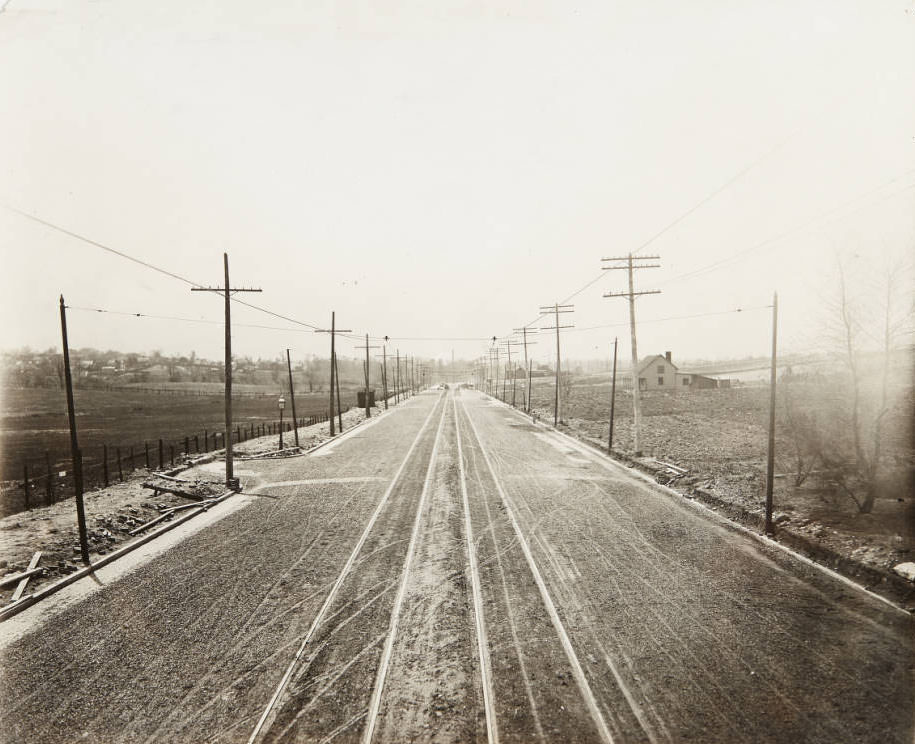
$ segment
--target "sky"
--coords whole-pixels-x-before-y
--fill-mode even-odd
[[[485,353],[490,337],[554,325],[538,308],[567,300],[575,310],[563,317],[563,357],[605,358],[615,335],[629,355],[628,302],[602,295],[627,290],[626,271],[601,271],[601,259],[636,252],[661,267],[635,271],[636,290],[662,290],[636,299],[639,356],[670,350],[675,359],[722,359],[769,353],[772,293],[779,292],[779,348],[802,353],[820,345],[840,263],[866,309],[888,270],[909,303],[915,234],[915,7],[911,1],[637,2],[542,0],[414,0],[315,2],[8,0],[0,15],[0,349],[60,347],[59,295],[66,297],[71,346],[222,357],[222,300],[190,286],[223,286],[223,252],[229,255],[232,286],[263,289],[239,298],[277,314],[233,307],[233,352],[256,358],[326,354],[330,339],[309,326],[328,327],[334,310],[340,327],[417,356],[471,359]],[[542,360],[555,357],[555,336],[542,330],[530,354]],[[191,284],[129,261],[100,245],[180,276]],[[341,338],[340,353],[357,355],[357,340]]]

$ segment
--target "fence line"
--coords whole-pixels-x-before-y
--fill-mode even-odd
[[[108,486],[114,481],[121,482],[133,471],[140,468],[161,469],[174,466],[176,458],[225,449],[225,432],[205,430],[201,433],[170,440],[161,438],[144,441],[142,445],[117,445],[111,448],[107,443],[98,448],[102,458],[94,463],[90,454],[88,464],[83,450],[83,479],[85,487]],[[23,479],[8,486],[0,493],[5,501],[18,490],[22,493],[22,509],[8,503],[0,504],[1,514],[12,514],[42,505],[49,505],[68,497],[67,492],[73,489],[72,464],[68,463],[66,469],[56,470],[52,464],[69,459],[69,454],[53,457],[47,450],[43,459],[37,463],[34,459],[23,463]],[[279,435],[280,427],[276,420],[237,426],[231,433],[233,443],[240,443],[257,437]],[[326,422],[329,417],[326,412],[307,417],[298,417],[298,428]],[[283,421],[283,433],[293,431],[292,422]]]

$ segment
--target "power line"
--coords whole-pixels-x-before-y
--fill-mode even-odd
[[[794,131],[780,141],[772,148],[764,153],[758,158],[746,166],[734,176],[709,194],[635,249],[633,255],[638,253],[696,211],[741,178],[760,163],[786,144],[799,130]]]
[[[640,325],[678,320],[693,319],[720,315],[741,313],[764,309],[770,309],[772,305],[763,305],[744,308],[687,315],[665,317],[639,321]],[[608,324],[572,329],[568,332],[579,332],[628,326],[628,322],[619,322],[621,323]]]
[[[879,191],[913,173],[915,169],[911,169],[888,181],[871,189],[799,223],[777,235],[754,244],[730,256],[667,279],[661,285],[667,285],[674,281],[701,276],[711,273],[726,265],[737,262],[747,255],[765,246],[779,242],[814,223],[826,218]],[[915,184],[910,184],[884,198],[888,199],[915,187]]]
[[[39,224],[129,261],[171,278],[176,279],[195,288],[202,288],[203,285],[187,278],[116,249],[102,243],[31,214],[7,205],[3,205],[7,209]],[[231,301],[288,322],[315,330],[319,328],[319,326],[292,318],[231,296]],[[361,338],[355,335],[351,338]]]
[[[896,183],[911,174],[915,173],[915,169],[908,169],[887,181],[823,212],[773,238],[767,239],[729,257],[660,282],[660,286],[664,286],[679,279],[689,278],[713,271],[719,267],[738,260],[749,253],[771,243],[779,241],[817,221],[825,218],[846,208],[850,205]],[[748,170],[744,169],[733,178],[663,230],[640,246],[637,250],[641,250],[667,230],[736,180]],[[603,276],[603,272],[591,279],[561,301],[567,303],[598,282]],[[885,198],[891,198],[915,186],[911,184]],[[525,328],[536,324],[543,315],[541,315],[525,324]],[[782,146],[784,141],[775,148]],[[755,166],[758,162],[747,168]]]
[[[205,324],[217,324],[222,325],[224,321],[220,320],[161,315],[146,313],[111,310],[102,308],[67,305],[68,309],[80,311],[100,313],[122,316],[183,322]],[[233,323],[233,327],[239,327],[283,331],[298,333],[306,333],[307,331],[297,328],[280,327],[257,324]]]
[[[31,214],[7,205],[3,205],[7,209],[51,229],[115,255],[195,287],[201,287],[201,285],[186,278],[115,249],[82,235],[64,228]]]

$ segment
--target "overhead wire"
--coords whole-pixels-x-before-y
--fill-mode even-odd
[[[205,288],[205,286],[183,276],[150,263],[76,232],[65,228],[35,215],[8,205],[3,205],[6,209],[35,222],[58,232],[156,272],[177,280],[196,288]],[[235,303],[283,320],[315,330],[320,330],[320,326],[284,315],[255,304],[230,296],[230,300]],[[351,338],[360,338],[352,334]],[[349,336],[341,332],[341,336]]]

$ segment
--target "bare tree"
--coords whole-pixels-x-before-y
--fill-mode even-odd
[[[830,474],[837,487],[854,501],[860,513],[870,513],[873,509],[878,493],[882,472],[885,419],[891,408],[889,401],[890,369],[896,339],[911,320],[911,308],[901,308],[897,297],[898,279],[903,267],[893,266],[880,280],[880,300],[875,301],[871,292],[856,300],[849,289],[844,268],[840,262],[838,292],[834,308],[836,321],[834,327],[841,344],[843,361],[847,371],[848,396],[847,409],[817,428],[811,443],[819,460]],[[843,417],[841,413],[848,413],[848,436],[843,435],[844,427],[836,425]],[[875,374],[874,365],[865,362],[879,359],[879,376]]]

